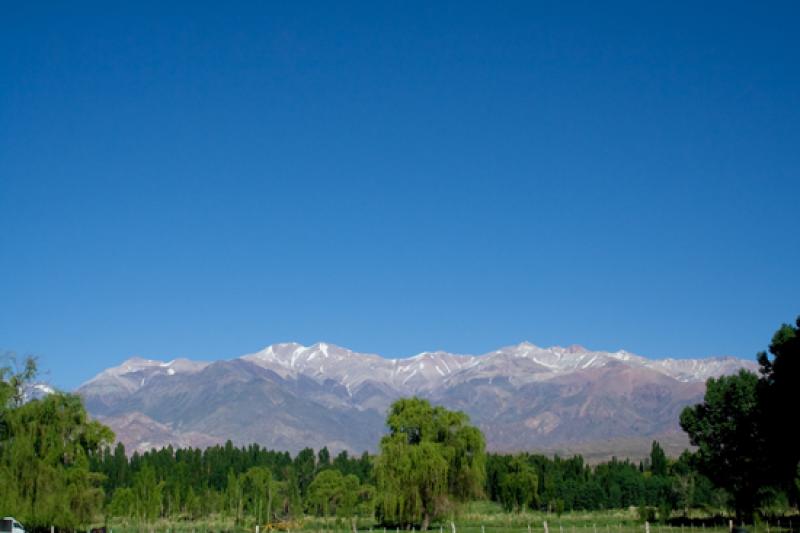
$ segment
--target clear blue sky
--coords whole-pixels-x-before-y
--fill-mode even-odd
[[[5,4],[0,22],[0,349],[39,355],[52,383],[68,389],[129,356],[231,358],[275,342],[320,340],[395,357],[435,349],[477,354],[526,339],[541,345],[580,343],[595,349],[625,349],[653,357],[729,354],[752,358],[780,324],[800,314],[800,10],[798,2],[518,2],[284,2],[137,2]]]

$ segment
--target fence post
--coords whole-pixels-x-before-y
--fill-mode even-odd
[[[529,522],[528,525],[528,533],[531,533],[531,526]]]
[[[547,520],[543,521],[543,525],[544,533],[549,533],[549,530]]]
[[[645,521],[645,533],[650,533],[650,526],[648,521]]]
[[[452,533],[456,533],[456,527],[453,521],[451,519],[451,523]]]

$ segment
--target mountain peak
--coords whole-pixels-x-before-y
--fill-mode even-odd
[[[128,373],[140,371],[147,368],[158,367],[168,367],[172,362],[165,362],[160,360],[144,358],[140,356],[133,356],[124,361],[122,364],[109,370],[115,370],[119,373]]]
[[[209,363],[178,359],[170,361],[133,357],[99,374],[79,389],[92,416],[105,416],[130,449],[181,442],[214,443],[231,439],[239,444],[255,442],[278,449],[296,450],[306,446],[362,451],[373,446],[380,438],[386,411],[395,399],[413,394],[468,413],[487,434],[491,448],[509,451],[587,441],[601,442],[613,438],[640,438],[644,453],[656,435],[676,430],[679,410],[701,397],[705,379],[755,366],[755,362],[723,357],[704,359],[649,359],[623,351],[611,352],[593,351],[578,345],[543,348],[526,341],[481,355],[462,355],[441,351],[425,351],[411,357],[391,359],[322,342],[306,346],[293,342],[273,344],[259,351],[228,362]],[[124,415],[139,411],[154,423],[127,423]],[[212,364],[211,372],[200,371]]]
[[[582,353],[589,352],[589,350],[583,346],[579,344],[572,344],[563,349],[569,353]]]

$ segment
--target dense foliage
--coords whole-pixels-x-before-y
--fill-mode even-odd
[[[215,446],[202,450],[193,448],[177,449],[170,447],[127,456],[121,443],[112,450],[108,448],[96,457],[92,469],[104,476],[109,515],[129,519],[136,523],[148,523],[160,517],[196,519],[217,515],[233,518],[236,523],[272,523],[298,518],[306,512],[310,514],[342,516],[371,515],[374,490],[370,482],[372,478],[372,460],[366,453],[356,458],[343,451],[332,459],[326,447],[317,454],[308,447],[293,457],[287,452],[272,451],[254,444],[246,447],[236,447],[229,441],[224,445]]]
[[[771,357],[764,352],[758,354],[761,377],[742,369],[738,374],[708,380],[704,401],[683,411],[680,418],[681,425],[688,434],[693,445],[697,446],[697,468],[717,485],[726,489],[731,493],[735,510],[739,517],[750,518],[759,507],[782,496],[796,505],[800,496],[800,449],[796,437],[786,434],[798,417],[790,410],[797,406],[800,398],[800,316],[794,326],[784,324],[776,332],[769,347]]]
[[[103,492],[100,486],[101,476],[90,470],[90,463],[102,447],[113,440],[113,433],[105,426],[89,420],[80,400],[77,396],[58,393],[24,403],[26,386],[36,375],[35,359],[28,358],[21,372],[13,372],[8,368],[0,369],[0,436],[0,516],[12,514],[30,527],[44,527],[55,523],[68,529],[91,524],[103,505]]]
[[[515,455],[489,454],[487,465],[487,495],[510,511],[531,508],[557,513],[575,510],[594,510],[626,508],[631,506],[648,507],[658,511],[660,519],[668,519],[675,511],[686,516],[690,508],[719,509],[725,495],[714,489],[709,480],[696,472],[692,465],[692,456],[688,451],[675,461],[668,460],[659,444],[654,441],[649,459],[638,463],[615,459],[592,467],[586,464],[581,456],[563,459],[525,453]]]
[[[390,408],[388,419],[389,434],[382,438],[376,465],[379,516],[382,522],[395,525],[421,524],[421,529],[427,529],[432,519],[439,517],[449,509],[453,502],[480,497],[485,476],[485,440],[480,430],[470,425],[466,414],[432,406],[428,401],[418,398],[397,400]]]

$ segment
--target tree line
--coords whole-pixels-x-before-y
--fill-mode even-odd
[[[451,411],[419,398],[399,399],[390,408],[387,419],[388,432],[380,441],[378,454],[353,456],[344,451],[333,456],[326,447],[318,451],[307,448],[294,455],[253,445],[238,448],[232,442],[204,449],[168,447],[129,455],[107,427],[89,418],[79,397],[58,392],[26,402],[26,386],[36,377],[36,360],[28,358],[21,369],[0,368],[0,515],[13,515],[31,528],[77,529],[114,518],[146,525],[162,518],[192,520],[222,517],[240,525],[289,522],[308,515],[354,519],[361,517],[387,526],[428,528],[432,522],[454,516],[462,503],[482,498],[497,502],[510,512],[535,509],[551,512],[639,507],[642,519],[665,520],[701,507],[713,513],[732,508],[740,518],[773,505],[785,509],[797,505],[800,488],[800,447],[786,431],[793,419],[800,376],[800,318],[796,327],[783,325],[774,336],[768,353],[759,354],[760,377],[748,372],[708,380],[704,402],[683,411],[680,422],[697,449],[670,460],[656,441],[647,460],[637,462],[615,459],[591,467],[578,455],[566,458],[529,454],[486,454],[484,437],[464,413]]]
[[[304,513],[345,516],[371,515],[374,491],[372,458],[366,453],[354,457],[344,450],[333,458],[326,447],[316,452],[308,447],[292,457],[290,453],[270,450],[255,444],[238,448],[229,441],[224,445],[213,446],[205,449],[168,447],[128,456],[122,444],[106,448],[92,458],[91,469],[103,477],[107,515],[147,523],[161,517],[197,519],[218,515],[233,518],[238,524],[250,520],[262,524],[301,517]]]

